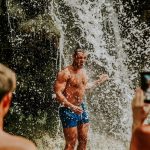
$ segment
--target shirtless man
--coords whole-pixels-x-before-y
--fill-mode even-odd
[[[36,148],[34,144],[30,141],[22,137],[11,135],[7,133],[3,130],[3,122],[4,118],[7,113],[9,109],[12,97],[12,92],[15,90],[16,86],[16,77],[14,72],[8,68],[1,64],[0,65],[0,150],[36,150]]]
[[[144,124],[145,119],[147,118],[149,113],[150,113],[150,104],[144,103],[144,99],[145,97],[142,89],[138,88],[136,90],[135,96],[132,102],[133,119],[132,132],[132,136],[130,146],[130,150],[150,150],[150,125],[146,124]]]
[[[89,119],[88,115],[83,99],[85,92],[85,90],[92,87],[100,84],[107,80],[108,80],[108,75],[104,74],[99,77],[99,79],[91,83],[86,83],[88,82],[88,78],[84,69],[83,68],[85,62],[87,58],[87,56],[86,52],[82,49],[76,49],[73,56],[73,61],[72,65],[66,67],[66,68],[59,72],[55,83],[54,90],[56,94],[56,97],[58,101],[61,105],[59,112],[61,121],[62,121],[64,135],[66,141],[65,150],[74,150],[77,141],[78,141],[78,145],[77,149],[80,150],[86,150],[87,141],[89,125]]]

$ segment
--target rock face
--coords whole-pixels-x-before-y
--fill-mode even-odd
[[[106,72],[112,77],[110,81],[87,94],[87,101],[92,122],[91,129],[97,133],[111,134],[115,137],[120,137],[126,142],[126,135],[131,131],[129,125],[131,120],[129,116],[130,104],[127,99],[130,98],[131,92],[138,80],[139,66],[141,70],[147,65],[149,69],[149,55],[145,53],[148,52],[148,42],[149,35],[147,25],[141,23],[143,18],[144,10],[149,10],[149,8],[144,9],[145,1],[140,4],[139,1],[129,1],[123,0],[123,5],[118,1],[109,0],[105,2],[94,0],[88,1],[52,0],[9,0],[6,6],[6,0],[1,0],[1,6],[2,6],[0,15],[2,22],[0,26],[0,61],[13,69],[17,74],[17,89],[15,93],[11,109],[6,121],[6,130],[13,133],[26,136],[32,139],[39,139],[45,132],[47,137],[60,134],[57,129],[58,121],[58,105],[52,96],[53,92],[53,85],[59,65],[66,62],[59,61],[60,51],[58,47],[63,49],[63,53],[68,60],[71,61],[73,49],[78,45],[86,49],[89,53],[88,61],[86,65],[89,75],[93,80],[97,79],[98,75]],[[45,146],[46,147],[48,143],[44,142]],[[59,141],[57,140],[55,144],[57,145]],[[148,16],[146,12],[145,19]],[[101,141],[100,145],[104,145]],[[52,141],[55,142],[55,137]],[[100,139],[95,142],[100,142]]]
[[[142,17],[145,22],[150,26],[150,1],[149,0],[145,0],[144,2],[143,0],[143,4],[142,11],[143,9],[142,13]]]
[[[52,97],[53,91],[53,86],[59,64],[59,55],[58,46],[60,34],[50,15],[44,13],[46,5],[46,1],[42,0],[38,2],[34,1],[32,3],[29,1],[22,1],[12,0],[6,5],[6,1],[1,1],[1,12],[0,17],[1,21],[0,28],[0,49],[1,63],[5,64],[11,68],[16,72],[17,76],[17,88],[14,96],[10,113],[5,123],[6,130],[13,133],[23,135],[29,138],[38,137],[45,131],[50,132],[52,136],[57,129],[56,123],[57,121],[57,111],[58,105]]]
[[[150,8],[146,10],[144,10],[143,16],[143,20],[149,25],[150,25]],[[149,5],[150,5],[150,4],[149,3]]]
[[[150,1],[148,0],[122,0],[123,4],[128,4],[126,8],[127,11],[130,11],[129,14],[132,13],[133,13],[141,19],[139,20],[146,22],[149,26],[150,24]]]

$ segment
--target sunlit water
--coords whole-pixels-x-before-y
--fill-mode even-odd
[[[106,73],[110,76],[110,80],[103,85],[100,86],[87,92],[85,98],[88,108],[90,116],[91,124],[89,133],[88,150],[125,150],[129,149],[129,144],[131,133],[131,126],[132,122],[131,113],[131,101],[135,86],[133,84],[133,80],[137,79],[139,70],[148,70],[150,65],[148,64],[143,68],[137,70],[140,60],[136,62],[136,56],[142,53],[148,56],[149,48],[149,39],[146,39],[144,47],[136,45],[140,41],[142,44],[141,38],[143,38],[143,33],[145,29],[150,30],[144,25],[135,28],[136,20],[135,16],[130,20],[127,19],[122,6],[121,2],[118,2],[120,11],[120,16],[125,17],[127,22],[130,22],[131,26],[127,38],[121,38],[121,31],[118,17],[119,16],[114,9],[112,0],[87,0],[83,1],[77,0],[63,0],[63,3],[53,0],[49,2],[47,12],[51,16],[60,32],[60,41],[59,45],[60,55],[61,58],[59,63],[60,65],[59,70],[62,66],[62,62],[67,66],[71,61],[71,54],[76,44],[86,48],[89,54],[89,58],[86,67],[89,77],[93,80],[97,78],[101,73]],[[41,139],[35,139],[38,146],[39,150],[59,150],[63,149],[65,143],[62,131],[61,123],[59,122],[59,129],[56,134],[56,138],[50,138],[49,134],[45,133]],[[62,7],[62,3],[69,8],[72,16],[68,16],[69,13],[65,13],[61,11]],[[132,40],[131,34],[135,35],[139,41],[132,43],[131,38]],[[132,59],[129,55],[131,50],[135,50],[136,52],[132,54]],[[80,33],[73,32],[77,27]],[[69,27],[70,23],[72,27]]]

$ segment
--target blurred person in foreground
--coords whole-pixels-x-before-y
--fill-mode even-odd
[[[150,111],[150,104],[146,103],[144,103],[144,98],[145,98],[143,90],[141,88],[137,88],[135,93],[135,97],[133,98],[132,105],[133,117],[132,132],[132,136],[130,146],[130,150],[150,150],[150,125],[144,123],[145,119],[147,118]]]
[[[0,64],[0,150],[36,150],[36,148],[34,144],[30,141],[22,137],[9,134],[10,133],[6,133],[3,129],[3,126],[4,118],[8,111],[9,110],[12,97],[12,92],[15,90],[16,86],[16,76],[14,72],[2,64]]]
[[[74,150],[75,146],[78,140],[78,144],[77,149],[80,150],[86,150],[87,141],[89,126],[89,119],[87,110],[84,101],[84,96],[86,89],[88,89],[94,87],[101,84],[107,80],[108,80],[108,76],[107,74],[103,74],[98,77],[100,78],[94,81],[95,82],[88,83],[88,79],[87,74],[84,68],[83,68],[87,58],[87,53],[82,49],[77,49],[74,51],[73,58],[73,63],[62,70],[58,73],[56,81],[54,86],[54,90],[56,94],[56,97],[58,101],[61,105],[59,112],[60,118],[63,126],[63,130],[66,142],[65,149],[66,150]]]

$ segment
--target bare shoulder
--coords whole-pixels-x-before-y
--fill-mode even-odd
[[[17,146],[19,146],[24,150],[37,150],[37,149],[34,143],[31,141],[27,139],[22,137],[16,136],[14,140],[17,141],[19,141],[21,143]]]
[[[64,79],[68,79],[68,78],[70,75],[69,66],[67,66],[67,67],[58,72],[57,79],[59,80]]]
[[[34,143],[27,139],[19,136],[14,136],[6,133],[5,135],[4,133],[4,135],[0,137],[1,141],[0,139],[0,150],[5,150],[3,149],[12,150],[37,150],[37,149]]]
[[[135,133],[141,135],[149,135],[150,137],[150,125],[144,125],[136,129]]]

